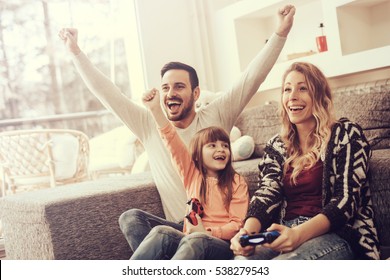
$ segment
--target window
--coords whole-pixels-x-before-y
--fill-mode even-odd
[[[57,35],[59,30],[63,27],[76,27],[79,31],[79,45],[97,67],[113,81],[127,95],[131,97],[133,92],[144,92],[144,86],[143,71],[136,16],[136,9],[134,1],[122,0],[46,0],[38,1],[16,0],[14,1],[0,1],[0,115],[1,119],[30,118],[48,115],[99,110],[103,108],[99,101],[89,92],[73,66],[62,42]]]

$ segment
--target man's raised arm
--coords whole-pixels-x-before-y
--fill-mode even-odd
[[[107,77],[93,65],[86,55],[83,53],[78,45],[78,33],[77,29],[71,28],[64,28],[59,31],[59,36],[64,42],[64,44],[71,55],[72,61],[89,90],[98,98],[103,105],[127,125],[131,131],[141,139],[144,139],[144,130],[142,124],[148,116],[148,112],[145,108],[134,103],[130,98],[123,94],[119,88]]]

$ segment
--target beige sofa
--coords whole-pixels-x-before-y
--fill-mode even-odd
[[[107,178],[10,196],[1,199],[0,204],[7,259],[127,259],[132,255],[129,247],[118,226],[118,218],[121,213],[132,208],[140,208],[160,216],[164,216],[159,196],[150,172]],[[390,82],[379,81],[371,87],[359,85],[336,89],[336,106],[340,116],[346,116],[362,125],[374,149],[371,161],[371,184],[376,223],[381,245],[382,258],[390,258]],[[279,127],[277,104],[271,104],[248,109],[243,112],[236,124],[243,134],[250,135],[255,139],[256,149],[252,159],[235,163],[236,170],[245,176],[252,192],[256,189],[258,177],[257,165],[266,141],[278,131]]]

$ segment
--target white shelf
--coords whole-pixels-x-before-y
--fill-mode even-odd
[[[278,61],[259,90],[273,89],[280,86],[282,75],[287,67],[294,61],[306,61],[317,65],[329,77],[335,77],[390,66],[390,19],[388,15],[390,11],[390,0],[299,0],[295,1],[273,0],[264,1],[252,0],[241,0],[217,12],[217,27],[220,44],[217,60],[221,62],[223,66],[219,69],[219,79],[221,84],[227,83],[238,76],[248,64],[276,28],[277,21],[276,12],[278,8],[290,3],[296,6],[297,10],[293,28]],[[318,25],[322,22],[325,26],[324,33],[327,37],[329,51],[287,61],[287,55],[312,51],[317,52],[315,39],[321,32]]]
[[[390,45],[390,37],[389,33],[390,29],[390,20],[389,16],[390,8],[390,1],[380,0],[362,0],[358,1],[352,1],[344,5],[340,5],[336,7],[338,22],[338,26],[340,33],[341,50],[343,55],[354,53]]]
[[[299,61],[309,62],[320,68],[328,78],[339,77],[348,74],[356,73],[373,69],[376,69],[390,66],[390,46],[384,47],[365,51],[343,56],[342,59],[335,59],[332,53],[328,52],[325,52],[314,55],[291,60],[281,63],[277,63],[272,69],[264,83],[261,85],[260,90],[265,90],[277,88],[281,86],[282,75],[292,62]]]

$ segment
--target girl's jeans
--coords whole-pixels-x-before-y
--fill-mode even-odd
[[[353,259],[354,256],[348,242],[343,239],[334,233],[328,233],[307,241],[293,251],[282,254],[271,249],[262,247],[261,245],[256,247],[255,252],[252,256],[247,257],[241,256],[236,256],[235,259],[241,260],[245,259],[256,260],[267,260],[274,259],[285,260],[289,259],[302,260],[336,260]],[[310,218],[303,217],[299,217],[295,219],[287,221],[283,221],[283,225],[291,227],[298,225],[308,220]]]
[[[137,249],[132,256],[131,259],[142,260],[162,260],[173,259],[182,260],[215,259],[213,260],[230,259],[234,256],[230,248],[230,243],[221,239],[210,236],[204,233],[197,232],[186,235],[184,233],[169,226],[156,226],[151,231]]]
[[[129,244],[132,251],[135,252],[138,247],[145,238],[154,227],[160,225],[167,225],[176,229],[182,232],[183,225],[178,223],[170,222],[154,215],[141,210],[136,209],[132,209],[125,212],[120,216],[119,221],[120,228]]]

